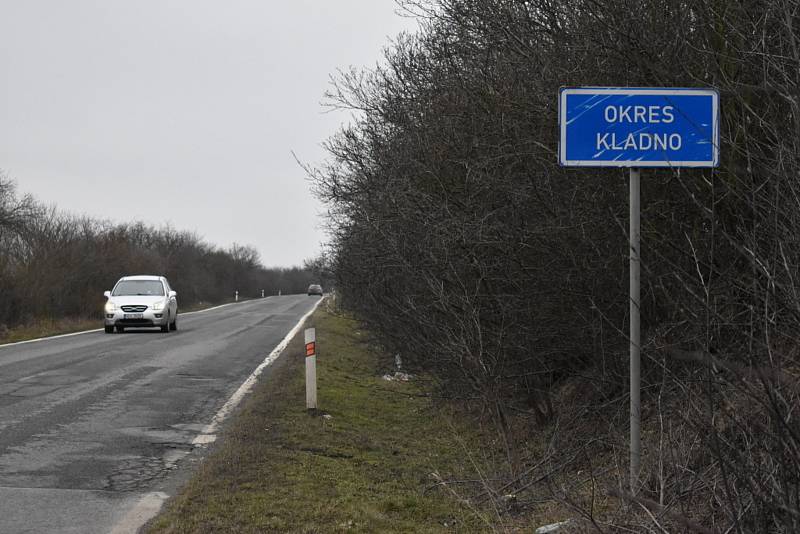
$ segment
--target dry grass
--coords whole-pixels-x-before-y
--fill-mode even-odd
[[[472,428],[436,408],[418,381],[390,382],[382,379],[381,357],[352,320],[320,310],[310,320],[317,330],[320,413],[310,414],[305,410],[302,341],[297,337],[230,423],[216,449],[203,463],[194,477],[149,528],[151,533],[200,532],[440,532],[444,531],[473,532],[491,530],[489,516],[473,510],[467,502],[456,497],[437,480],[466,478],[465,450],[476,435]]]
[[[0,343],[11,343],[33,339],[89,330],[102,329],[102,318],[93,319],[81,318],[64,318],[62,319],[39,319],[28,324],[8,329],[0,324]]]
[[[71,317],[56,319],[50,318],[36,319],[26,324],[9,328],[4,325],[0,324],[0,343],[10,343],[34,339],[103,328],[103,319],[99,312],[97,318]],[[217,303],[200,302],[187,306],[182,306],[179,312],[184,313],[196,311],[233,302],[233,298],[229,300]],[[241,302],[252,299],[240,299]]]

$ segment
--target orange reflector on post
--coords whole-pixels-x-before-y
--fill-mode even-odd
[[[315,328],[307,328],[304,333],[305,351],[306,355],[305,360],[306,396],[306,408],[310,410],[317,408],[317,391],[316,368],[316,337]]]

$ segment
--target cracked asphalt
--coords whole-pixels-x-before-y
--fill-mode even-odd
[[[202,456],[203,445],[191,444],[219,409],[319,298],[295,295],[248,301],[205,312],[178,316],[178,332],[162,333],[157,330],[141,330],[111,335],[99,332],[0,347],[0,533],[105,533],[120,529],[119,523],[143,498],[156,492],[172,495]]]

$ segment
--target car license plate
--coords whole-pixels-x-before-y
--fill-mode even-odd
[[[141,313],[126,313],[123,318],[126,319],[143,319],[143,314]]]

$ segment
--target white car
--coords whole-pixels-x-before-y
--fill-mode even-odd
[[[104,324],[106,333],[112,333],[116,327],[117,332],[123,332],[126,327],[160,327],[162,333],[177,329],[177,293],[172,290],[166,278],[162,276],[141,275],[123,277],[115,285],[113,290],[103,293],[107,299],[104,311]]]

